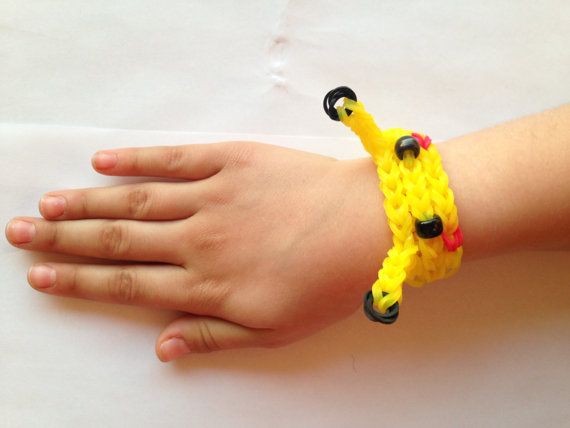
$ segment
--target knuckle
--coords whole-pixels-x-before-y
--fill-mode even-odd
[[[150,210],[150,194],[149,190],[143,187],[139,187],[131,190],[127,193],[127,209],[129,214],[131,218],[138,219],[145,218],[148,214]]]
[[[198,309],[202,312],[213,313],[217,313],[223,305],[227,294],[217,280],[209,278],[209,279],[198,280],[195,284],[190,285],[187,289],[186,300],[186,306],[190,312],[194,311]]]
[[[181,171],[184,167],[185,152],[183,146],[173,146],[165,148],[164,154],[164,164],[167,171],[172,172],[176,172]]]
[[[69,276],[69,280],[65,283],[65,289],[64,291],[68,294],[75,294],[79,287],[78,280],[79,282],[78,275],[78,269],[74,266],[71,271]]]
[[[87,196],[86,192],[81,192],[79,195],[79,202],[78,206],[80,207],[81,212],[81,216],[86,217],[88,217],[90,213],[89,200]]]
[[[204,320],[198,320],[196,323],[196,329],[198,334],[193,348],[198,352],[205,353],[216,351],[221,349],[221,347],[215,338],[213,334],[208,321]]]
[[[138,172],[142,170],[142,149],[135,148],[135,149],[125,151],[124,156],[123,156],[127,162],[129,169],[135,172]]]
[[[212,231],[206,231],[197,236],[195,244],[198,251],[203,252],[210,252],[219,251],[226,247],[228,238],[226,234],[222,232]]]
[[[227,155],[226,166],[230,167],[243,168],[248,167],[253,165],[255,160],[255,155],[258,145],[252,142],[244,141],[246,142],[237,142],[231,145],[228,150]]]
[[[120,269],[117,273],[111,276],[108,283],[108,291],[109,295],[113,300],[125,303],[132,303],[136,301],[139,295],[139,291],[136,285],[136,276],[135,272],[129,269]]]
[[[235,196],[235,192],[231,183],[224,183],[224,187],[220,186],[216,188],[204,195],[205,205],[207,207],[220,207],[227,206],[234,200]]]
[[[125,255],[128,253],[129,247],[128,236],[126,228],[122,223],[114,222],[102,227],[100,234],[99,240],[103,254],[115,257],[120,257]]]
[[[46,244],[47,248],[55,250],[57,249],[60,243],[59,233],[60,223],[54,222],[50,222],[52,223],[47,224],[47,233]]]

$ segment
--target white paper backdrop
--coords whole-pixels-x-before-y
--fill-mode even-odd
[[[36,215],[37,199],[47,190],[114,183],[90,171],[89,158],[96,149],[118,146],[190,143],[233,138],[250,138],[345,158],[364,155],[356,140],[325,117],[321,104],[324,92],[342,83],[352,86],[383,124],[424,129],[439,140],[568,101],[570,85],[569,25],[570,5],[567,1],[459,2],[352,1],[348,3],[317,1],[162,1],[21,1],[0,1],[0,176],[4,191],[0,199],[0,221],[5,223],[14,215]],[[570,291],[570,253],[523,253],[466,264],[454,280],[406,292],[406,316],[389,329],[370,324],[360,313],[302,342],[277,350],[243,350],[193,356],[166,366],[154,357],[154,339],[174,313],[44,296],[28,287],[24,275],[33,257],[2,242],[0,246],[0,427],[137,426],[307,426],[311,427],[382,426],[570,426]],[[429,313],[425,306],[441,301],[441,308]]]

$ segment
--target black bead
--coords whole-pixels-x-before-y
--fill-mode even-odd
[[[353,90],[348,87],[344,86],[340,86],[328,92],[325,97],[323,101],[323,106],[326,113],[332,120],[339,121],[340,119],[337,111],[335,107],[336,102],[342,98],[347,98],[357,102],[357,97]],[[353,112],[347,108],[346,111],[347,115],[349,115]]]
[[[415,158],[419,157],[420,151],[420,146],[418,141],[415,137],[409,136],[403,136],[396,141],[395,147],[395,151],[399,159],[403,160],[405,151],[411,150]]]
[[[394,323],[397,319],[399,314],[399,303],[397,302],[393,305],[389,307],[385,314],[380,313],[373,308],[373,297],[371,289],[365,294],[364,299],[363,306],[364,312],[368,319],[375,322],[379,322],[385,324],[390,324]],[[384,297],[387,293],[383,293]]]
[[[434,217],[428,220],[422,221],[418,220],[417,219],[415,223],[416,233],[420,238],[427,239],[434,238],[441,235],[443,231],[443,224],[441,219],[438,215],[434,215]]]

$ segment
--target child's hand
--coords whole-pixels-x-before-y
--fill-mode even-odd
[[[34,288],[49,294],[181,310],[190,314],[175,321],[158,337],[156,352],[164,362],[188,352],[201,352],[228,348],[258,346],[278,346],[296,340],[347,316],[361,306],[362,295],[375,279],[379,263],[389,244],[389,231],[384,224],[375,168],[371,160],[340,161],[317,155],[258,143],[240,142],[166,147],[121,149],[99,153],[93,159],[94,169],[106,175],[170,177],[189,180],[182,182],[155,182],[99,188],[51,192],[40,202],[40,211],[45,219],[22,217],[9,223],[5,232],[11,243],[22,249],[63,253],[127,262],[123,264],[94,265],[59,263],[38,264],[29,271],[28,280]]]

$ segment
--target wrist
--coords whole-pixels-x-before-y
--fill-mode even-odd
[[[371,285],[378,277],[378,272],[385,257],[392,244],[392,234],[389,228],[383,206],[384,197],[380,189],[376,166],[371,158],[361,158],[339,162],[343,179],[348,183],[345,208],[343,218],[346,225],[348,243],[350,250],[349,257],[353,267],[353,285],[363,294],[369,290]]]

